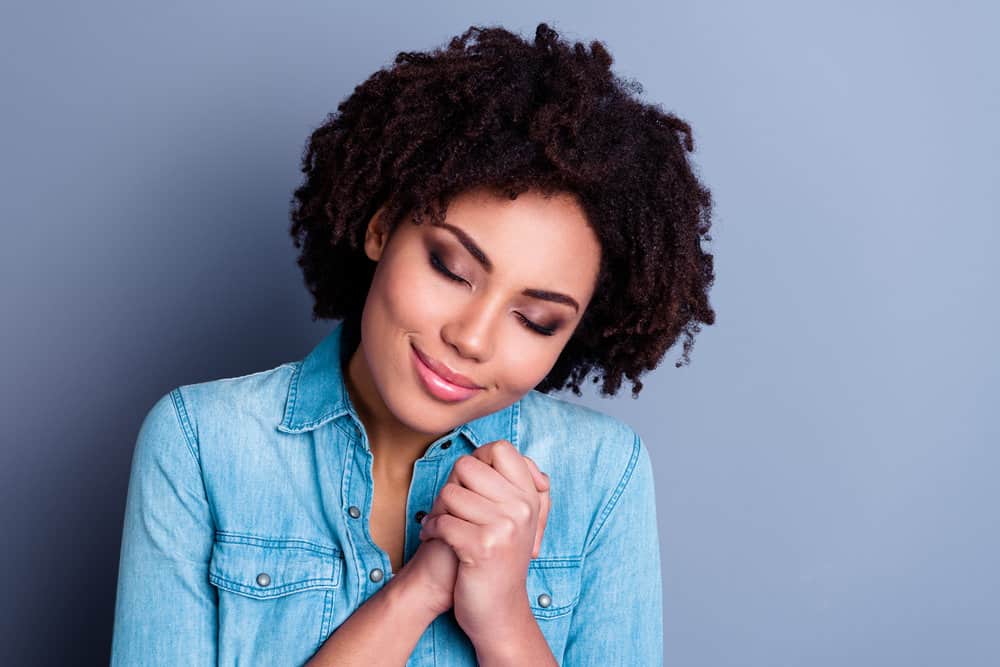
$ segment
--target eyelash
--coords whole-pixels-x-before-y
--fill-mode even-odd
[[[467,282],[447,269],[436,253],[430,252],[430,263],[439,273],[452,280],[458,282],[465,283]],[[520,313],[516,313],[525,327],[539,334],[547,336],[551,336],[555,334],[555,328],[544,327],[535,323],[528,319]]]

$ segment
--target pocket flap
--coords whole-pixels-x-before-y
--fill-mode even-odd
[[[530,560],[526,582],[531,608],[535,616],[541,618],[550,618],[569,613],[578,601],[581,587],[582,563],[581,559],[565,558],[548,558]]]
[[[340,584],[343,566],[343,556],[339,549],[301,540],[287,539],[275,540],[221,532],[216,534],[209,569],[209,581],[220,588],[261,599],[272,598],[303,590],[337,588]]]

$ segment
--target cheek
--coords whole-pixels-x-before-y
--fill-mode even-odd
[[[523,340],[511,344],[512,353],[508,357],[499,367],[503,369],[501,381],[504,388],[511,394],[522,395],[533,389],[541,382],[551,369],[557,358],[548,351],[531,349],[523,344]]]
[[[419,330],[454,308],[455,297],[450,287],[430,273],[430,269],[421,266],[417,258],[398,256],[378,267],[368,298],[369,305],[375,306],[383,317],[390,319],[394,325],[407,330]]]

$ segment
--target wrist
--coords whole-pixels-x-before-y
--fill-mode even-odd
[[[518,667],[529,664],[540,667],[558,667],[558,663],[551,651],[547,641],[529,607],[525,617],[518,616],[519,625],[512,624],[505,631],[473,642],[479,667]]]
[[[415,612],[426,620],[428,624],[450,608],[451,604],[434,585],[421,575],[420,571],[410,570],[404,567],[390,579],[387,585],[387,594],[391,597],[393,605]]]
[[[486,632],[469,634],[463,627],[476,649],[480,664],[517,664],[516,659],[526,644],[526,640],[542,637],[541,631],[531,609],[529,599],[525,595],[523,600],[519,598],[517,602],[498,607],[495,619]]]

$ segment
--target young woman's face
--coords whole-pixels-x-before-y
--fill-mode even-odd
[[[411,430],[434,435],[510,405],[532,389],[549,373],[591,300],[599,268],[601,247],[574,197],[562,193],[549,198],[530,190],[513,199],[499,198],[484,190],[473,190],[451,199],[443,226],[433,225],[429,218],[418,226],[405,218],[387,238],[376,230],[375,218],[369,226],[364,251],[378,263],[362,314],[360,351],[368,368],[358,370],[371,375],[364,384],[374,386],[387,411]],[[456,383],[477,387],[471,390],[446,381],[430,369],[465,376]]]

